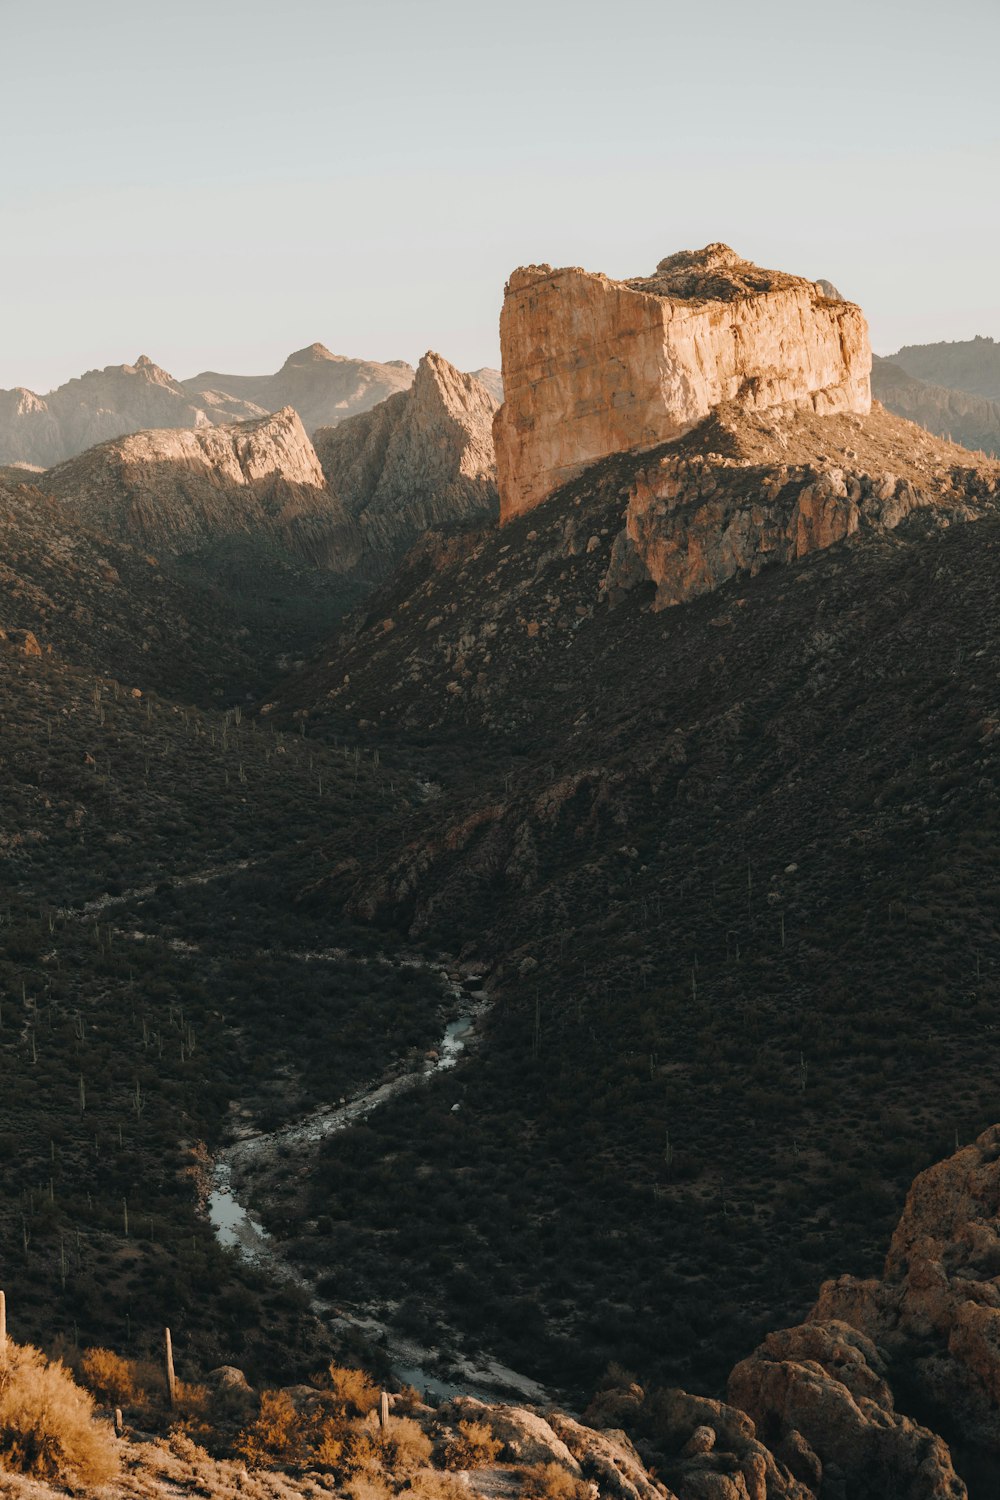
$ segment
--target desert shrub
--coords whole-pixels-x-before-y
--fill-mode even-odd
[[[488,1466],[495,1460],[503,1445],[494,1436],[487,1423],[463,1420],[458,1423],[457,1434],[446,1444],[445,1461],[449,1469],[469,1469]]]
[[[68,1370],[59,1361],[49,1363],[36,1348],[8,1344],[6,1357],[0,1364],[0,1456],[6,1466],[37,1477],[93,1486],[108,1482],[118,1470],[118,1457],[110,1430],[95,1420],[93,1397],[74,1382]]]
[[[409,1487],[404,1493],[404,1500],[434,1500],[469,1500],[470,1491],[467,1486],[453,1474],[430,1469],[424,1469],[417,1472],[410,1481]]]
[[[376,1476],[366,1475],[356,1475],[347,1482],[343,1490],[349,1500],[389,1500],[393,1493],[384,1480]]]
[[[430,1439],[417,1422],[411,1418],[393,1417],[386,1428],[377,1430],[375,1445],[380,1454],[385,1469],[398,1481],[410,1476],[430,1461],[433,1445]]]
[[[274,1463],[289,1463],[298,1461],[304,1452],[304,1421],[288,1394],[282,1390],[263,1391],[259,1415],[237,1437],[235,1447],[251,1467],[262,1467]]]
[[[527,1500],[591,1500],[593,1492],[589,1485],[558,1463],[548,1462],[530,1466],[522,1471],[521,1495]]]
[[[380,1389],[362,1370],[339,1366],[331,1363],[322,1384],[325,1400],[346,1415],[360,1417],[378,1408],[380,1400]]]
[[[80,1363],[80,1374],[86,1386],[100,1402],[111,1406],[132,1407],[144,1404],[146,1400],[146,1392],[137,1377],[137,1365],[107,1348],[97,1347],[85,1350]]]

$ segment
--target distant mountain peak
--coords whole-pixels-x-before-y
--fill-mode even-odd
[[[315,342],[290,354],[283,365],[282,369],[309,363],[318,363],[326,361],[341,362],[346,357],[333,354],[322,342]]]

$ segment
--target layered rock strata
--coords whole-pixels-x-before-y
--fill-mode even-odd
[[[411,388],[384,401],[372,410],[332,428],[321,428],[315,435],[316,448],[331,494],[356,527],[362,571],[374,578],[384,577],[418,537],[432,527],[469,520],[478,524],[496,517],[497,509],[496,475],[491,426],[497,403],[482,383],[455,368],[439,355],[429,351],[421,360]]]
[[[619,282],[578,268],[526,267],[515,271],[507,284],[500,323],[504,400],[494,424],[502,521],[525,512],[591,464],[611,454],[648,448],[679,437],[725,400],[758,410],[785,404],[822,413],[869,411],[871,352],[865,320],[858,306],[829,296],[816,282],[756,267],[721,243],[694,252],[682,252],[661,261],[654,276]]]

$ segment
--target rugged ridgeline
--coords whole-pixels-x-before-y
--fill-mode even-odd
[[[316,449],[332,495],[357,529],[361,571],[374,578],[384,578],[410,547],[427,530],[456,522],[483,524],[497,514],[496,470],[491,429],[497,402],[480,380],[459,371],[438,355],[429,351],[419,364],[412,387],[379,404],[373,410],[315,434]]]
[[[320,428],[314,448],[294,408],[245,422],[190,430],[159,429],[112,440],[31,479],[92,530],[171,556],[216,552],[222,544],[236,542],[342,575],[383,578],[428,528],[494,519],[497,507],[491,423],[497,405],[484,386],[433,353],[421,360],[413,386],[336,428]],[[15,480],[18,470],[7,469],[7,480]]]
[[[209,402],[217,392],[255,405],[269,413],[287,406],[295,407],[308,433],[323,425],[334,425],[357,413],[368,410],[391,395],[408,388],[415,374],[411,365],[400,360],[381,363],[332,354],[323,344],[315,343],[290,355],[276,374],[263,376],[245,376],[206,372],[181,382],[190,399]]]
[[[45,469],[106,440],[152,428],[196,428],[251,419],[293,405],[308,430],[323,424],[333,424],[354,413],[367,409],[412,382],[413,368],[401,361],[384,364],[335,356],[318,343],[289,356],[281,370],[269,376],[231,376],[207,372],[181,383],[142,355],[135,363],[91,371],[43,396],[22,388],[0,391],[0,464],[24,464]]]
[[[723,401],[735,401],[751,411],[786,405],[823,413],[867,413],[870,406],[870,354],[866,324],[859,308],[840,299],[829,286],[753,266],[725,245],[713,244],[697,252],[680,252],[661,261],[654,275],[622,282],[575,268],[527,267],[515,271],[507,284],[501,318],[504,402],[494,423],[503,520],[532,508],[589,464],[616,453],[650,447],[681,436]]]
[[[884,412],[823,417],[787,409],[755,414],[730,405],[718,410],[687,437],[644,453],[617,455],[592,468],[515,523],[464,538],[430,535],[336,647],[333,681],[324,672],[303,687],[309,694],[325,681],[327,702],[374,723],[391,721],[418,727],[462,722],[509,729],[532,722],[548,676],[565,681],[571,704],[582,690],[574,663],[592,632],[607,646],[625,627],[613,610],[627,599],[658,610],[712,593],[731,580],[747,580],[781,564],[792,564],[846,540],[877,543],[902,527],[907,538],[997,513],[1000,468]]]
[[[103,444],[47,472],[37,482],[91,529],[175,555],[193,553],[227,538],[241,537],[277,547],[314,565],[346,572],[355,560],[350,525],[344,510],[331,498],[314,449],[296,412],[289,407],[274,415],[232,425],[186,431],[166,429],[135,434]]]
[[[1000,343],[989,337],[978,336],[970,340],[950,341],[921,345],[904,346],[888,357],[910,376],[923,382],[965,392],[992,401],[1000,401]]]
[[[954,440],[971,449],[995,456],[1000,455],[1000,400],[915,378],[893,359],[876,358],[872,364],[872,392],[888,410],[919,424],[931,432]]]

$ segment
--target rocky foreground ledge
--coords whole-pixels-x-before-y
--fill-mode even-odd
[[[351,1442],[366,1442],[374,1469],[360,1490],[321,1449],[311,1461],[290,1463],[270,1446],[275,1431],[314,1421],[331,1397],[315,1386],[292,1386],[280,1392],[254,1393],[240,1371],[224,1366],[206,1380],[244,1429],[235,1458],[212,1457],[185,1423],[160,1440],[138,1431],[120,1445],[120,1474],[94,1491],[110,1500],[195,1493],[256,1499],[329,1494],[385,1500],[394,1495],[460,1500],[461,1495],[570,1500],[953,1500],[995,1494],[1000,1473],[1000,1124],[915,1179],[888,1252],[883,1279],[827,1281],[808,1322],[770,1335],[729,1377],[725,1401],[668,1389],[647,1393],[622,1372],[597,1394],[579,1420],[559,1411],[457,1397],[440,1406],[425,1405],[413,1391],[389,1398],[390,1406],[357,1419]],[[0,1451],[0,1496],[45,1500],[56,1492],[46,1484],[4,1471]],[[955,1447],[957,1469],[948,1443],[912,1414],[939,1411]]]

